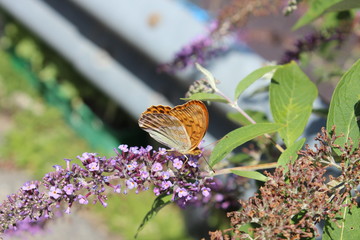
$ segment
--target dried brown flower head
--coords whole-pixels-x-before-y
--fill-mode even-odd
[[[315,145],[315,150],[310,149],[307,145],[305,150],[300,152],[300,157],[293,163],[288,165],[287,171],[280,167],[276,169],[273,174],[267,173],[269,179],[264,186],[260,188],[259,193],[246,201],[239,201],[242,205],[242,209],[228,214],[231,218],[232,232],[231,237],[224,232],[222,236],[219,231],[210,233],[212,239],[225,239],[225,236],[235,239],[289,239],[312,238],[318,234],[316,224],[321,220],[327,220],[336,221],[335,216],[346,205],[350,207],[356,204],[355,199],[360,196],[356,189],[360,182],[360,146],[353,148],[352,144],[348,144],[342,147],[333,143],[337,138],[333,129],[329,135],[324,128],[317,138],[319,145]],[[252,238],[246,233],[239,231],[240,227],[251,223],[251,232]],[[340,173],[338,176],[327,176],[329,169],[338,169]],[[335,154],[333,149],[337,149],[340,153],[338,161],[335,161]],[[353,200],[349,204],[345,204],[344,200],[349,197]],[[351,191],[355,191],[355,194],[351,195]]]

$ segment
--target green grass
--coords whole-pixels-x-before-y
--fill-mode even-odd
[[[89,146],[68,127],[64,121],[61,113],[56,109],[45,104],[24,78],[14,70],[9,58],[4,52],[0,52],[0,84],[1,88],[0,99],[0,109],[2,117],[9,120],[11,128],[5,132],[3,142],[0,146],[0,158],[4,161],[10,161],[18,167],[27,169],[39,178],[46,172],[52,171],[52,166],[56,164],[64,164],[63,158],[73,158],[85,151],[90,151]]]
[[[105,209],[100,206],[96,208],[98,213],[108,212],[109,227],[112,231],[121,233],[124,239],[133,239],[136,232],[145,215],[150,209],[153,201],[155,197],[151,190],[137,194],[136,195],[133,191],[126,195],[113,195],[109,201],[109,206]],[[172,239],[191,239],[187,235],[184,225],[181,209],[174,205],[169,205],[164,208],[152,219],[147,223],[138,236],[138,240],[148,240],[157,239],[161,240]]]

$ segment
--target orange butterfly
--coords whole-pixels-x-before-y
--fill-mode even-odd
[[[197,155],[201,153],[201,151],[198,147],[207,130],[209,121],[208,110],[203,102],[197,100],[193,100],[173,108],[167,106],[159,105],[150,107],[142,113],[138,121],[139,126],[144,130],[148,132],[152,138],[168,147],[173,149],[178,152],[185,155],[186,154]]]

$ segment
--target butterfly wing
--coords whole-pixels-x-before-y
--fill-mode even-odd
[[[181,153],[187,152],[191,145],[190,139],[182,123],[175,117],[168,114],[155,112],[153,111],[145,111],[140,117],[138,122],[140,127],[149,133],[152,138],[168,147],[173,148],[177,151]]]
[[[142,113],[138,122],[140,127],[149,133],[152,138],[161,143],[183,154],[192,154],[196,155],[201,152],[197,147],[204,136],[208,127],[208,112],[205,104],[200,101],[194,100],[173,108],[166,106],[159,105],[157,106],[152,106]]]
[[[178,106],[170,110],[169,114],[178,118],[185,128],[188,136],[189,136],[191,144],[190,148],[188,149],[188,153],[193,154],[200,154],[198,147],[206,132],[208,127],[209,120],[207,108],[203,102],[195,100],[193,100]]]

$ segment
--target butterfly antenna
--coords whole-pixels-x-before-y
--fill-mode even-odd
[[[204,149],[209,147],[210,146],[214,145],[214,146],[220,141],[228,137],[229,136],[224,135],[226,136],[224,136],[221,138],[211,143],[207,144],[207,145],[202,147],[203,149],[204,147]]]
[[[212,145],[215,145],[221,140],[228,137],[229,136],[224,135],[226,136],[224,136],[218,140],[216,140],[216,141],[209,144],[203,147],[204,148],[206,148]],[[215,172],[215,170],[211,167],[209,163],[203,155],[202,156],[207,164],[208,164],[209,168],[213,171],[214,174]]]
[[[209,167],[212,171],[214,174],[215,172],[215,170],[211,167],[209,163],[203,155],[202,156]]]

